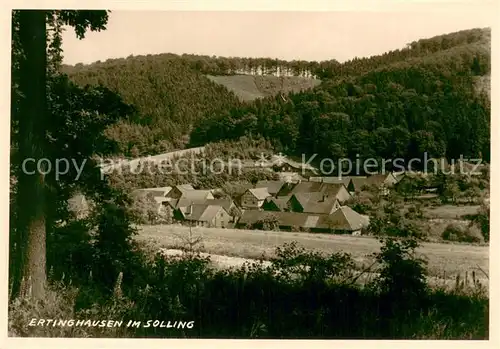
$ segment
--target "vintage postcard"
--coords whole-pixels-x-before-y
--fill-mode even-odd
[[[205,339],[260,340],[240,345],[297,345],[286,340],[341,340],[348,346],[351,340],[455,340],[492,345],[494,335],[489,317],[493,313],[490,253],[490,220],[492,143],[492,48],[495,2],[361,1],[298,8],[291,2],[276,8],[231,4],[226,10],[208,5],[168,7],[112,3],[71,9],[60,4],[8,8],[11,31],[8,35],[10,90],[10,119],[4,121],[10,183],[5,208],[6,293],[7,345],[38,345],[25,338],[52,338],[55,347],[73,345],[60,339],[83,339],[74,345],[91,346],[85,339],[150,339],[164,347],[166,339]],[[333,345],[317,341],[307,345]],[[182,345],[203,344],[185,340]]]

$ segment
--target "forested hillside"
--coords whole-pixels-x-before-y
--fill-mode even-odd
[[[135,106],[137,110],[135,117],[124,120],[107,131],[109,134],[120,143],[122,154],[133,157],[170,151],[183,148],[188,141],[186,137],[191,130],[191,125],[209,115],[216,115],[240,104],[237,97],[222,86],[212,82],[203,75],[185,65],[181,60],[164,59],[160,56],[150,56],[130,57],[126,59],[109,60],[103,63],[97,63],[85,66],[71,67],[64,68],[74,82],[80,85],[96,85],[101,84],[118,93],[126,102]]]
[[[118,59],[110,59],[105,62],[97,62],[89,65],[63,66],[63,71],[69,75],[73,81],[80,85],[97,85],[101,84],[122,96],[124,101],[135,106],[137,110],[136,117],[123,120],[109,129],[108,134],[120,144],[120,152],[126,156],[134,157],[176,150],[186,146],[193,123],[202,122],[207,118],[213,118],[228,110],[241,105],[241,101],[246,101],[291,91],[299,91],[319,85],[319,80],[310,79],[312,67],[308,62],[301,61],[287,62],[269,59],[211,57],[191,55],[159,54],[161,55],[134,56]],[[285,83],[271,74],[282,73]],[[235,74],[254,74],[263,76],[226,76]]]
[[[263,136],[283,151],[299,153],[316,153],[334,158],[361,155],[365,157],[414,157],[426,151],[435,156],[481,156],[489,159],[489,105],[490,29],[471,29],[412,42],[404,48],[368,58],[355,58],[342,64],[334,60],[321,62],[287,61],[267,58],[234,58],[170,54],[135,56],[87,65],[65,66],[64,70],[78,85],[101,84],[120,94],[124,101],[137,107],[136,115],[120,122],[108,130],[108,134],[119,142],[121,154],[132,157],[159,153],[244,136]],[[322,78],[321,85],[315,80],[310,77]]]
[[[484,91],[481,81],[487,81],[490,69],[490,31],[486,29],[475,29],[436,37],[410,44],[407,48],[374,57],[346,62],[323,74],[333,77],[325,80],[320,86],[311,91],[290,94],[286,100],[278,97],[258,100],[251,104],[228,111],[209,121],[205,120],[197,125],[191,138],[193,144],[202,144],[222,139],[236,139],[244,135],[260,135],[272,141],[275,146],[291,153],[316,153],[333,158],[349,157],[355,159],[358,153],[361,158],[378,157],[389,159],[422,157],[424,152],[428,152],[429,156],[466,157],[489,159],[490,135],[490,108],[488,95]]]

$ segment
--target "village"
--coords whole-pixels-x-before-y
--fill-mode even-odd
[[[244,167],[266,167],[277,174],[278,180],[263,180],[252,183],[238,184],[244,186],[244,192],[234,199],[222,193],[220,188],[198,190],[188,183],[170,187],[140,188],[133,191],[132,195],[135,200],[148,199],[154,201],[160,221],[185,225],[212,228],[233,228],[271,230],[314,232],[360,235],[362,229],[367,228],[370,221],[369,216],[360,214],[349,206],[355,196],[364,190],[377,190],[381,196],[388,195],[391,189],[404,177],[404,173],[391,173],[366,176],[334,176],[324,177],[318,176],[315,168],[290,159],[280,154],[275,156],[267,164],[260,161],[245,161]]]

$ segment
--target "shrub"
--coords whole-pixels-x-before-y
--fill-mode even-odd
[[[471,223],[469,226],[459,225],[461,224],[452,223],[447,226],[443,232],[442,235],[443,240],[453,241],[460,242],[477,243],[484,242],[484,239],[479,228]]]

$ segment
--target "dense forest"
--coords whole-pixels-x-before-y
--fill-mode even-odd
[[[285,61],[267,58],[233,58],[166,54],[129,57],[98,62],[88,65],[64,66],[63,70],[79,85],[103,85],[120,94],[124,101],[135,106],[137,112],[109,128],[107,133],[120,144],[119,153],[131,157],[152,154],[223,140],[233,140],[243,136],[263,136],[277,148],[290,153],[315,153],[333,158],[362,156],[367,157],[401,158],[420,157],[425,151],[430,155],[457,158],[461,155],[489,159],[489,100],[484,88],[479,94],[477,86],[490,72],[490,29],[471,29],[409,43],[405,48],[366,58],[356,58],[341,64],[334,60],[325,62]],[[322,78],[322,85],[300,92],[283,93],[242,103],[233,92],[214,82],[213,76],[230,76],[235,74],[268,74]]]
[[[355,159],[358,154],[362,157],[403,158],[422,158],[424,151],[430,156],[457,159],[461,156],[489,160],[490,132],[490,108],[488,96],[484,92],[478,93],[476,86],[477,79],[490,73],[489,30],[472,30],[438,37],[432,40],[423,40],[421,49],[419,42],[412,44],[410,48],[362,60],[356,60],[343,64],[344,73],[333,79],[327,79],[318,87],[310,91],[289,94],[287,99],[276,97],[259,100],[197,123],[191,138],[193,145],[216,141],[222,139],[236,139],[244,135],[250,136],[259,135],[271,140],[276,147],[289,153],[315,153],[335,159],[345,157]]]

